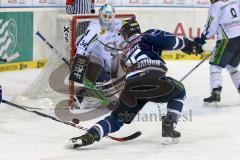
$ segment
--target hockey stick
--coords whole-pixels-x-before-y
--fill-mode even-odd
[[[35,107],[31,107],[20,105],[17,106],[19,106],[25,109],[34,110],[45,110],[43,108]],[[3,103],[10,105],[16,105],[18,104],[15,104],[11,102],[6,100],[2,100]]]
[[[28,109],[27,108],[31,108],[29,107],[26,108],[25,105],[24,107],[8,101],[6,100],[2,100],[2,102],[9,105],[22,110],[32,113],[39,115],[39,116],[47,118],[63,124],[65,124],[69,126],[70,126],[86,131],[88,131],[88,128],[83,127],[76,124],[72,122],[63,121],[55,117],[45,114],[41,112],[36,111]],[[127,141],[132,140],[140,136],[141,134],[141,132],[139,131],[136,132],[128,136],[120,138],[116,137],[115,137],[108,135],[106,137],[111,139],[115,141],[122,142],[123,142]]]
[[[116,52],[120,51],[123,51],[125,49],[123,48],[115,48],[108,45],[97,39],[97,41],[103,45],[104,46],[114,51],[118,51]]]
[[[208,55],[203,59],[193,68],[184,76],[180,79],[180,83],[181,82],[185,79],[195,70],[203,63],[213,54],[211,53]]]
[[[112,47],[104,43],[98,39],[97,40],[98,42],[109,49],[110,49],[117,52],[121,51],[125,51],[123,50],[127,47],[123,48],[118,48]],[[126,43],[130,43],[135,40],[141,36],[141,33],[140,35],[131,40],[132,41],[130,41]]]

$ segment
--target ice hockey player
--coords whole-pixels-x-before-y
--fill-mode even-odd
[[[0,84],[0,105],[2,101],[2,88]]]
[[[93,83],[97,82],[95,81],[101,82],[110,80],[112,78],[116,78],[118,70],[118,66],[119,58],[118,52],[111,48],[119,48],[119,46],[123,40],[123,39],[118,33],[122,25],[122,21],[114,18],[115,14],[115,10],[113,6],[109,4],[105,4],[100,8],[99,13],[99,19],[91,21],[86,31],[84,36],[80,39],[77,46],[77,50],[70,76],[70,80],[80,83],[82,83],[84,74],[86,75],[87,79]],[[77,94],[77,98],[87,101],[87,97],[83,98],[84,96],[80,90]],[[83,103],[85,104],[83,108],[89,108],[94,106],[89,103]],[[81,60],[81,66],[77,65]],[[92,102],[92,98],[91,101],[88,102]],[[80,69],[77,68],[80,67]]]
[[[119,33],[123,36],[127,43],[122,61],[123,64],[127,71],[125,87],[120,96],[118,106],[110,115],[96,123],[94,126],[89,129],[87,133],[81,136],[70,139],[70,143],[74,149],[75,148],[92,144],[96,141],[100,141],[100,139],[108,134],[118,131],[124,124],[130,124],[137,114],[144,106],[149,101],[161,103],[167,103],[167,108],[168,110],[167,115],[162,117],[162,136],[165,137],[172,138],[172,142],[176,142],[175,140],[181,136],[179,132],[175,130],[175,126],[182,111],[183,105],[183,101],[185,98],[185,90],[183,84],[173,78],[166,76],[167,68],[165,63],[161,58],[161,52],[164,50],[176,50],[180,49],[185,53],[190,54],[197,50],[196,54],[199,54],[203,52],[201,48],[191,41],[186,38],[179,38],[171,33],[155,29],[151,29],[141,34],[139,23],[132,19],[130,20],[126,20]]]
[[[240,60],[240,8],[240,2],[236,0],[211,0],[211,5],[208,12],[208,19],[203,32],[200,38],[196,38],[194,41],[203,46],[206,42],[206,40],[217,34],[217,39],[216,44],[210,63],[210,83],[211,93],[210,97],[206,98],[203,100],[205,104],[215,104],[220,101],[220,96],[222,88],[222,77],[221,73],[223,68],[227,69],[235,86],[240,94],[240,73],[237,68],[239,64]]]

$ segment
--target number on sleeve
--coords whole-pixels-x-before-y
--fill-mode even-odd
[[[237,16],[236,10],[233,8],[230,9],[231,14],[233,17],[234,18],[238,17]]]

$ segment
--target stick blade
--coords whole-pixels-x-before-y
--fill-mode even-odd
[[[128,136],[120,138],[109,136],[111,139],[119,142],[123,142],[132,140],[138,137],[142,134],[140,131],[138,131]]]

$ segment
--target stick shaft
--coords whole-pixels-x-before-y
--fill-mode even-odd
[[[25,106],[22,106],[11,102],[6,100],[2,100],[2,102],[9,105],[14,107],[28,112],[33,113],[42,117],[47,118],[60,123],[70,126],[86,131],[88,131],[88,128],[80,126],[74,123],[70,122],[63,121],[55,117],[45,114],[44,113],[32,110],[26,109]],[[141,132],[137,131],[139,132],[136,132],[126,137],[120,138],[115,137],[108,135],[106,137],[111,139],[115,141],[122,142],[134,139],[141,135]],[[28,108],[30,108],[29,106]]]
[[[179,80],[182,81],[185,79],[195,70],[203,63],[212,55],[212,53],[208,55],[203,59],[193,68],[184,76]]]

